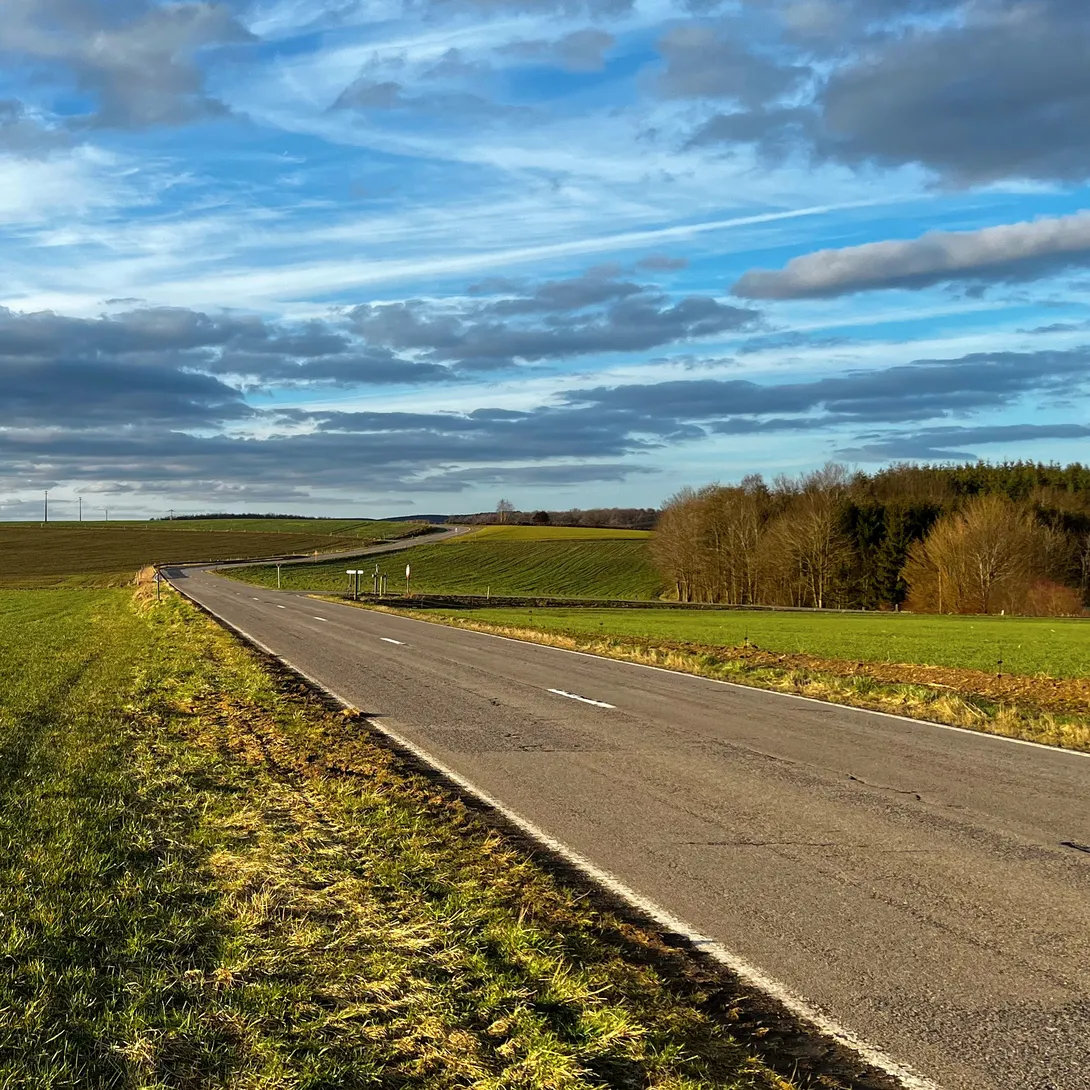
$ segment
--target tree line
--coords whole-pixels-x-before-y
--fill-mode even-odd
[[[1077,614],[1090,602],[1090,466],[1014,463],[943,466],[895,465],[871,474],[852,472],[836,462],[797,477],[780,475],[769,484],[759,475],[750,475],[736,485],[682,489],[663,505],[652,541],[653,558],[679,601],[856,609],[898,609],[950,613]]]
[[[655,508],[607,508],[521,511],[510,501],[500,500],[495,511],[449,516],[447,522],[477,525],[505,524],[518,525],[550,525],[574,527],[651,530],[655,525],[660,512]]]

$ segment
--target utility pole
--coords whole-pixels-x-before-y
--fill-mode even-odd
[[[78,498],[79,506],[79,510],[78,521],[82,523],[82,497],[81,494]]]
[[[48,495],[49,491],[47,488],[44,492],[44,518],[43,523],[46,524],[48,523]]]
[[[103,509],[104,511],[104,521],[108,522],[108,508],[104,507]]]

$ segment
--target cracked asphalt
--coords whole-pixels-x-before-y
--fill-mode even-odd
[[[1090,843],[1090,757],[741,688],[237,584],[203,571],[169,573],[180,588],[600,867],[723,945],[878,1048],[949,1090],[1087,1090],[1090,1085],[1090,854],[1077,848]]]

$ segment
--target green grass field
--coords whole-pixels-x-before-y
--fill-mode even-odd
[[[413,523],[355,523],[356,529],[331,536],[324,524],[295,519],[286,524],[264,520],[238,520],[238,527],[225,526],[226,519],[201,522],[90,523],[56,522],[44,526],[38,523],[0,523],[0,587],[107,586],[128,583],[142,566],[158,562],[214,560],[292,554],[353,548],[364,541],[411,532]]]
[[[660,1090],[769,1090],[778,1085],[716,1018],[707,973],[557,882],[444,790],[402,768],[359,720],[343,717],[269,674],[254,656],[172,592],[160,603],[130,590],[0,592],[0,1088],[261,1088],[265,1090],[426,1087],[430,1090],[580,1090],[621,1085]]]
[[[304,535],[361,538],[368,541],[400,537],[424,524],[361,519],[260,519],[227,518],[223,519],[208,519],[176,520],[167,524],[173,529],[190,529],[206,532],[233,532],[292,533]],[[145,525],[163,525],[158,522]]]
[[[466,537],[439,544],[416,546],[408,553],[376,558],[365,566],[371,571],[375,563],[389,576],[390,591],[403,591],[405,563],[411,563],[413,592],[454,594],[535,595],[577,598],[648,600],[655,597],[663,585],[648,556],[647,534],[637,531],[600,531],[568,528],[490,527]],[[338,562],[281,570],[282,588],[339,591],[347,588],[346,564]],[[276,586],[276,568],[258,567],[231,572],[233,578],[264,586]]]
[[[1054,677],[1086,677],[1090,672],[1090,621],[1068,619],[946,616],[883,613],[863,614],[831,614],[712,610],[707,611],[559,609],[520,609],[474,609],[472,619],[497,624],[533,627],[542,631],[586,636],[611,635],[729,647],[739,646],[747,639],[762,649],[786,653],[803,653],[830,659],[934,665],[1027,675],[1045,674]]]
[[[472,540],[479,541],[508,541],[531,542],[556,541],[617,541],[622,540],[648,542],[651,536],[649,531],[557,526],[523,526],[491,525],[474,530]]]

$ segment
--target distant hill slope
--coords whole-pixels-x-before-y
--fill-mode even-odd
[[[362,538],[369,541],[405,536],[417,529],[425,529],[423,522],[417,527],[405,521],[353,519],[309,519],[285,517],[269,518],[219,517],[204,519],[199,518],[155,522],[153,526],[213,532],[253,532],[265,534],[277,534],[294,533],[316,537],[333,537]]]
[[[0,523],[0,587],[24,588],[66,586],[115,586],[131,582],[140,568],[150,564],[166,562],[197,562],[351,549],[385,537],[401,537],[417,529],[413,525],[355,521],[330,524],[305,520],[212,520],[204,521],[108,522]]]
[[[588,542],[626,540],[648,542],[650,532],[643,530],[594,528],[559,526],[489,525],[474,530],[472,536],[460,540],[462,544],[472,541],[503,541],[538,542],[563,540]]]
[[[657,598],[664,584],[649,559],[647,532],[554,527],[491,526],[462,538],[439,544],[417,546],[407,553],[378,557],[366,564],[389,575],[391,592],[404,589],[404,564],[411,564],[413,591],[432,593],[514,595],[641,600]],[[341,591],[347,587],[344,563],[323,563],[282,571],[282,585],[287,588]],[[231,576],[249,582],[275,586],[275,569],[256,568],[234,571]]]

